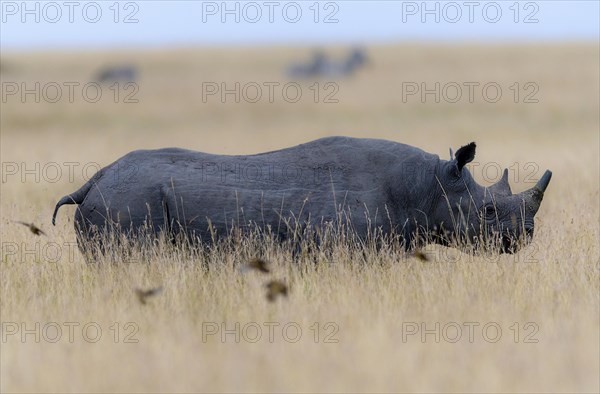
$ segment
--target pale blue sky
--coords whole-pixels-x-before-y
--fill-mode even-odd
[[[513,41],[536,40],[598,40],[600,10],[598,1],[445,1],[319,1],[228,1],[224,7],[238,12],[223,15],[223,1],[114,1],[2,1],[0,2],[1,18],[0,44],[3,50],[24,50],[63,47],[69,48],[90,47],[190,45],[257,44],[304,43],[308,44],[381,42],[407,40],[508,40]],[[433,13],[423,14],[423,4]],[[332,23],[323,23],[328,14]],[[128,15],[133,23],[123,23]],[[298,8],[302,14],[296,17]]]

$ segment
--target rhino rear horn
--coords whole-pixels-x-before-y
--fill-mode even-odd
[[[490,189],[495,192],[503,193],[507,193],[509,195],[513,194],[512,193],[509,182],[509,174],[508,169],[504,169],[501,179],[491,186]]]
[[[465,165],[473,160],[475,156],[476,146],[475,142],[472,142],[467,145],[462,147],[456,152],[455,157],[456,162],[459,173]]]
[[[501,179],[496,183],[500,186],[509,190],[510,190],[509,177],[509,172],[507,168],[505,168],[503,172]]]

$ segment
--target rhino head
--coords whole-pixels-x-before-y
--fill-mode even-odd
[[[534,217],[538,210],[552,175],[548,169],[534,187],[517,194],[513,194],[508,181],[508,169],[505,169],[501,178],[498,182],[488,187],[477,184],[465,166],[474,159],[476,144],[473,142],[460,148],[449,161],[441,161],[436,176],[440,194],[435,207],[436,228],[434,232],[437,243],[446,244],[455,243],[468,250],[478,250],[481,246],[486,250],[494,250],[503,253],[514,253],[532,240],[534,229]]]

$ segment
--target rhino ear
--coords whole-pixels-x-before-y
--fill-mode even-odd
[[[467,145],[462,147],[456,152],[455,157],[456,163],[459,173],[460,173],[462,169],[465,165],[473,160],[475,156],[476,146],[475,142],[472,142]]]

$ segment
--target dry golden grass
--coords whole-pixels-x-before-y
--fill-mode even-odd
[[[4,392],[306,392],[389,391],[418,392],[599,392],[599,381],[599,147],[598,48],[596,44],[462,46],[404,45],[370,48],[371,65],[352,79],[339,80],[338,104],[312,103],[312,97],[290,105],[276,96],[275,103],[222,103],[215,98],[202,103],[202,82],[248,82],[285,81],[282,70],[290,60],[309,56],[310,51],[285,48],[187,49],[144,52],[13,54],[2,57],[2,81],[88,82],[101,64],[129,62],[140,65],[138,104],[88,103],[76,96],[75,103],[23,103],[10,97],[2,106],[2,253],[0,287],[2,329],[0,387]],[[257,245],[255,241],[192,256],[182,251],[156,250],[146,262],[88,265],[73,245],[72,207],[62,207],[56,228],[49,223],[56,200],[84,183],[83,164],[108,164],[132,149],[176,146],[218,153],[248,153],[270,150],[333,134],[380,137],[415,145],[446,158],[448,149],[477,140],[479,167],[472,166],[475,177],[487,185],[480,168],[487,162],[520,169],[518,181],[510,180],[515,192],[531,186],[523,178],[532,171],[527,162],[539,164],[536,180],[547,167],[555,173],[537,217],[534,243],[516,255],[491,257],[465,255],[455,250],[432,246],[426,248],[428,263],[393,250],[363,254],[343,242],[334,247],[331,255],[303,256],[298,263],[291,262],[291,250],[275,245]],[[504,98],[494,105],[477,98],[474,103],[423,103],[414,98],[402,103],[402,82],[497,82],[503,89]],[[509,85],[532,81],[539,85],[538,104],[513,103]],[[290,287],[289,297],[267,302],[265,283],[272,279],[284,280]],[[255,256],[261,246],[272,273],[241,272],[240,266]],[[440,338],[406,334],[423,323],[431,331],[439,323]],[[161,287],[163,291],[140,304],[135,290]],[[49,235],[37,237],[15,220],[33,222]],[[40,163],[40,179],[23,174],[21,163],[29,169]],[[92,339],[98,326],[103,334],[96,344],[82,336],[85,324]],[[231,333],[221,338],[224,323],[229,331],[239,325],[240,342]],[[33,334],[22,335],[22,328],[34,329],[39,322],[39,344]],[[55,180],[51,171],[48,163],[56,163],[63,173]],[[462,337],[454,344],[455,323],[462,328]],[[55,324],[62,328],[62,336],[54,344]],[[78,163],[70,180],[67,161]],[[279,324],[269,341],[269,323]],[[482,327],[488,323],[490,339],[483,338]],[[263,336],[252,344],[257,324]],[[469,323],[477,324],[470,342]],[[503,331],[495,343],[495,325]],[[299,326],[303,336],[292,343]],[[313,94],[304,81],[303,94]],[[69,325],[74,324],[71,344]]]

